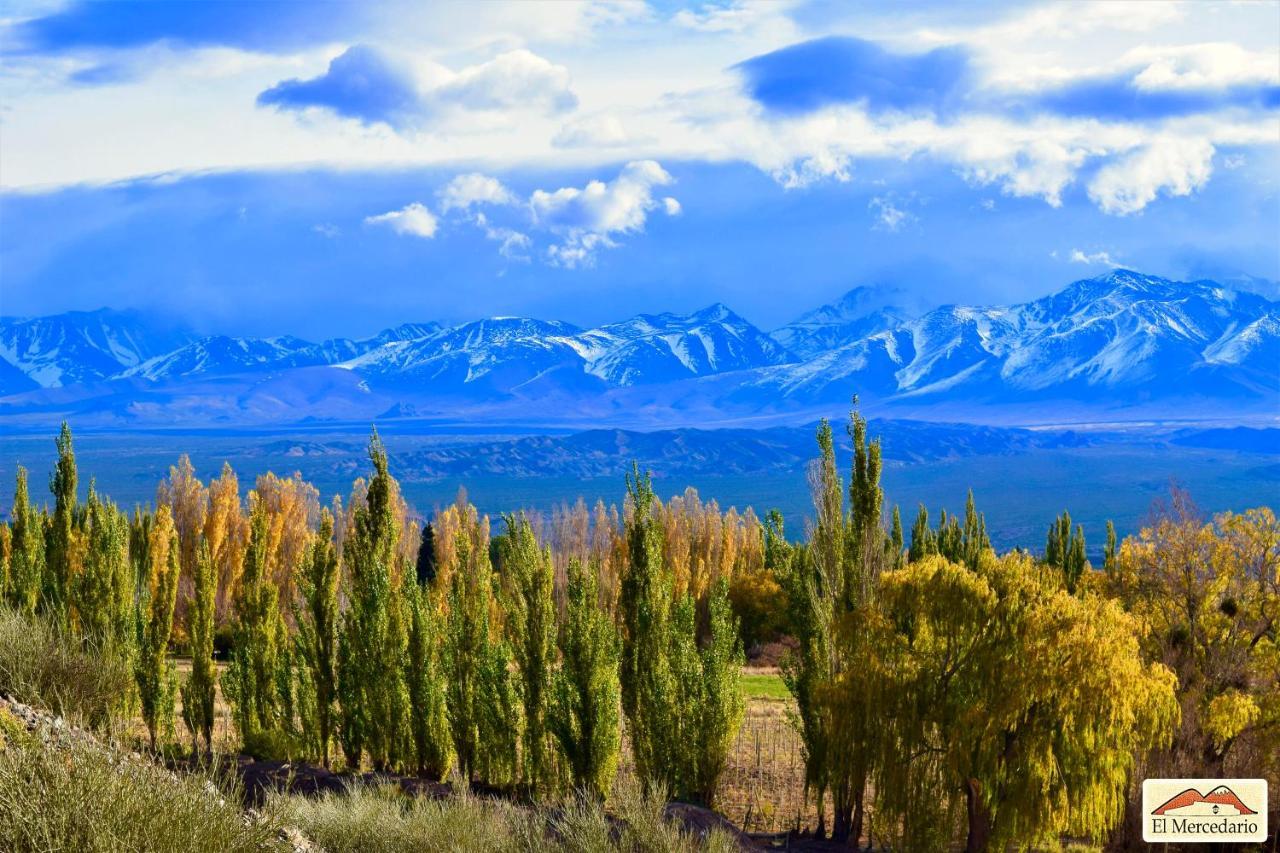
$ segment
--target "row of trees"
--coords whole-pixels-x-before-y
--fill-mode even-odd
[[[371,476],[326,509],[301,477],[260,476],[244,498],[229,466],[205,487],[184,457],[159,487],[155,509],[127,516],[89,487],[87,504],[76,503],[76,469],[69,431],[59,436],[52,509],[33,508],[21,469],[10,524],[0,526],[3,593],[13,607],[56,617],[82,641],[129,656],[137,676],[136,702],[156,743],[165,737],[180,695],[183,721],[206,751],[213,745],[216,643],[231,649],[221,685],[247,749],[441,777],[455,769],[466,779],[550,798],[573,787],[606,798],[618,765],[624,725],[638,774],[684,799],[711,802],[744,710],[738,682],[743,642],[784,633],[795,640],[783,669],[804,747],[806,788],[817,802],[817,833],[851,841],[868,836],[901,849],[936,849],[961,836],[972,851],[1015,843],[1051,846],[1062,834],[1103,838],[1126,816],[1122,831],[1136,840],[1135,779],[1144,776],[1266,776],[1280,773],[1280,525],[1269,508],[1204,519],[1180,492],[1137,536],[1119,542],[1110,524],[1101,572],[1088,565],[1083,530],[1064,513],[1050,525],[1044,555],[994,552],[971,494],[962,515],[932,520],[921,506],[907,535],[897,508],[885,508],[879,448],[856,413],[849,421],[852,458],[847,484],[837,466],[834,433],[824,421],[809,476],[815,509],[803,537],[786,537],[781,515],[725,512],[691,492],[662,504],[647,477],[633,468],[623,509],[577,505],[544,516],[506,515],[499,532],[462,497],[418,530],[375,433],[370,445]],[[168,651],[177,644],[192,654],[192,672],[179,689]]]
[[[605,798],[617,769],[624,716],[642,774],[682,798],[709,803],[742,716],[740,627],[728,602],[728,568],[714,569],[693,555],[706,548],[731,565],[745,524],[688,500],[663,508],[638,470],[629,481],[629,508],[605,559],[591,552],[569,558],[562,569],[526,515],[505,516],[500,534],[462,497],[421,534],[410,516],[376,432],[370,442],[371,477],[357,482],[348,503],[321,509],[316,492],[299,478],[261,477],[243,501],[230,467],[205,487],[184,456],[158,488],[156,508],[127,516],[90,488],[87,507],[76,503],[76,466],[70,432],[64,425],[52,487],[54,510],[34,509],[21,468],[11,523],[0,527],[4,595],[24,612],[48,614],[86,644],[130,658],[136,674],[136,702],[155,747],[171,733],[177,700],[196,749],[212,750],[217,686],[229,701],[238,734],[248,752],[315,757],[327,765],[338,751],[346,767],[415,772],[442,779],[455,767],[465,780],[552,797],[572,787]],[[170,652],[178,644],[192,655],[192,672],[179,687]],[[229,664],[221,676],[213,658],[219,629],[229,633]],[[615,592],[601,588],[613,571]]]

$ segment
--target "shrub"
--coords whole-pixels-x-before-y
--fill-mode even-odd
[[[44,707],[78,722],[100,726],[107,724],[128,707],[128,700],[132,694],[132,676],[128,660],[116,654],[102,653],[92,646],[86,646],[66,636],[41,617],[25,617],[9,608],[0,608],[0,691],[24,703]]]
[[[278,826],[269,819],[251,822],[243,820],[235,793],[221,789],[213,777],[198,775],[176,776],[148,761],[112,752],[93,743],[78,742],[64,749],[20,745],[0,750],[0,849],[17,852],[54,850],[95,851],[254,851],[273,848]]]

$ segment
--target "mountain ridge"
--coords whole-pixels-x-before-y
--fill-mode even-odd
[[[720,302],[686,314],[644,314],[586,329],[561,321],[519,317],[486,318],[448,327],[435,323],[406,323],[365,339],[336,338],[316,343],[289,336],[263,338],[152,334],[126,312],[94,312],[25,319],[0,318],[0,417],[33,413],[74,400],[118,423],[145,420],[164,404],[183,416],[236,419],[365,418],[386,412],[512,414],[610,424],[640,420],[693,424],[703,417],[798,416],[860,396],[869,404],[900,410],[1069,405],[1079,410],[1156,412],[1207,399],[1229,412],[1280,412],[1280,302],[1209,280],[1179,282],[1122,269],[1071,283],[1054,293],[1024,303],[990,306],[944,305],[913,315],[859,288],[767,334]]]

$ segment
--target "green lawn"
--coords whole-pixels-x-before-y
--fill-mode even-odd
[[[743,690],[748,699],[782,700],[790,700],[790,695],[780,675],[772,673],[762,674],[744,673],[742,680]]]

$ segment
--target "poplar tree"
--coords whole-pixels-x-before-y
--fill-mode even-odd
[[[907,562],[918,562],[928,556],[937,553],[937,547],[936,540],[930,526],[927,508],[921,502],[911,533],[910,545],[907,557]]]
[[[618,603],[624,629],[621,674],[623,702],[638,772],[643,780],[666,785],[676,798],[710,805],[726,755],[741,722],[743,703],[740,687],[742,656],[738,622],[729,605],[727,583],[717,583],[707,601],[710,631],[705,646],[699,647],[697,605],[689,592],[675,599],[674,579],[662,559],[662,533],[655,518],[655,499],[649,474],[642,476],[635,464],[627,482],[633,510],[627,526],[628,560]]]
[[[564,754],[574,788],[602,801],[609,795],[618,765],[621,733],[620,690],[618,671],[619,649],[617,629],[606,611],[599,606],[595,566],[584,567],[580,561],[571,559],[567,571],[565,616],[559,630],[558,645],[562,663],[555,677],[549,725]]]
[[[13,521],[8,594],[9,603],[25,616],[33,615],[39,600],[45,569],[45,545],[40,514],[30,505],[27,470],[20,464],[17,468],[16,488],[11,513]]]
[[[1068,591],[1074,593],[1079,579],[1088,565],[1086,554],[1085,540],[1082,526],[1077,525],[1073,532],[1070,514],[1065,511],[1050,525],[1046,541],[1045,562],[1060,572]]]
[[[146,578],[138,604],[137,633],[138,658],[135,671],[144,720],[146,724],[152,750],[156,749],[158,736],[171,730],[176,679],[173,666],[168,657],[168,646],[172,631],[179,572],[179,560],[177,536],[172,517],[167,507],[161,507],[157,511],[149,531]]]
[[[415,567],[418,585],[427,585],[433,582],[437,573],[437,561],[435,547],[435,531],[432,523],[428,522],[423,529],[419,546]]]
[[[0,522],[0,600],[7,600],[10,584],[11,559],[12,555],[12,530],[8,521]]]
[[[208,542],[201,539],[197,551],[191,577],[192,585],[187,609],[188,627],[188,639],[192,661],[192,672],[182,689],[183,719],[192,735],[193,752],[198,752],[200,736],[204,738],[206,751],[212,755],[212,735],[215,716],[214,701],[218,674],[213,660],[217,575]]]
[[[83,569],[76,577],[72,587],[72,603],[75,610],[81,635],[86,643],[105,652],[116,652],[126,654],[133,638],[134,626],[134,575],[128,554],[129,520],[113,503],[101,499],[91,482],[88,495],[85,526],[86,547]]]
[[[332,740],[337,697],[337,639],[339,615],[338,597],[340,569],[333,541],[334,523],[332,514],[326,509],[321,512],[320,528],[313,541],[307,558],[300,566],[297,586],[302,596],[302,606],[297,610],[298,641],[314,702],[313,714],[315,731],[308,734],[325,768],[330,766],[329,748]]]
[[[452,758],[451,735],[446,699],[447,688],[443,647],[443,620],[427,587],[413,582],[412,578],[406,574],[404,598],[410,614],[405,678],[409,701],[410,725],[413,744],[414,765],[420,775],[443,781],[448,774]]]
[[[485,686],[486,679],[500,675],[490,669],[496,646],[490,615],[493,599],[493,583],[486,526],[475,517],[474,509],[468,507],[468,516],[456,536],[455,546],[456,562],[451,571],[444,659],[448,678],[447,709],[456,762],[463,779],[469,783],[486,763],[485,754],[494,751],[485,744],[495,734],[489,730],[491,715],[485,709],[500,691]],[[506,728],[518,732],[519,719],[506,720]]]
[[[1107,535],[1104,553],[1104,569],[1109,576],[1114,574],[1118,564],[1118,558],[1119,552],[1116,529],[1112,521],[1108,520],[1106,525]]]
[[[349,737],[344,732],[344,747],[349,763],[358,764],[362,751],[367,751],[376,770],[387,770],[398,757],[398,739],[403,732],[407,704],[402,673],[407,638],[394,570],[401,528],[394,509],[395,484],[389,473],[386,451],[375,429],[370,438],[368,456],[374,468],[363,504],[353,507],[350,529],[343,543],[343,556],[350,575],[349,608],[344,618],[339,664],[344,720],[353,726]]]
[[[674,789],[680,780],[671,778],[679,760],[678,751],[690,749],[693,745],[679,742],[679,717],[690,709],[678,707],[676,676],[672,669],[668,647],[674,636],[671,611],[672,579],[662,560],[662,535],[654,516],[654,497],[650,476],[641,476],[635,463],[626,480],[632,511],[626,527],[627,557],[617,605],[623,634],[620,673],[622,699],[638,777],[646,784],[659,781]]]
[[[547,722],[549,698],[556,652],[556,612],[553,598],[554,570],[550,550],[540,547],[528,519],[522,515],[504,517],[507,529],[498,542],[502,568],[504,614],[507,636],[519,674],[519,691],[523,714],[523,780],[533,794],[550,791],[557,775],[554,750]]]
[[[833,439],[829,422],[821,421],[817,436],[821,456],[809,471],[816,518],[806,555],[794,561],[789,584],[792,602],[790,614],[798,650],[783,663],[784,680],[797,703],[797,723],[805,746],[806,791],[815,793],[819,817],[816,834],[825,835],[825,794],[831,793],[833,810],[832,837],[838,840],[858,837],[862,831],[866,789],[877,739],[873,690],[865,677],[874,652],[856,625],[876,604],[878,580],[889,550],[881,521],[880,442],[867,440],[865,419],[855,411],[848,427],[855,449],[849,492],[849,513],[844,512],[842,483],[836,468]],[[837,707],[830,700],[838,683],[843,697]]]
[[[233,707],[238,728],[245,743],[250,745],[258,734],[275,729],[282,719],[278,675],[283,662],[284,626],[278,602],[278,588],[269,572],[269,518],[264,508],[255,501],[251,511],[249,547],[246,552],[242,579],[235,602],[234,649],[224,688]]]
[[[75,519],[77,499],[77,472],[71,432],[68,425],[64,420],[57,441],[58,459],[50,479],[50,488],[55,500],[54,511],[46,542],[47,552],[47,571],[44,585],[45,607],[59,620],[66,620],[71,588],[76,570],[78,541]]]
[[[889,540],[890,557],[889,562],[890,567],[895,569],[900,568],[905,560],[903,528],[899,509],[896,504],[893,508],[891,534]]]

